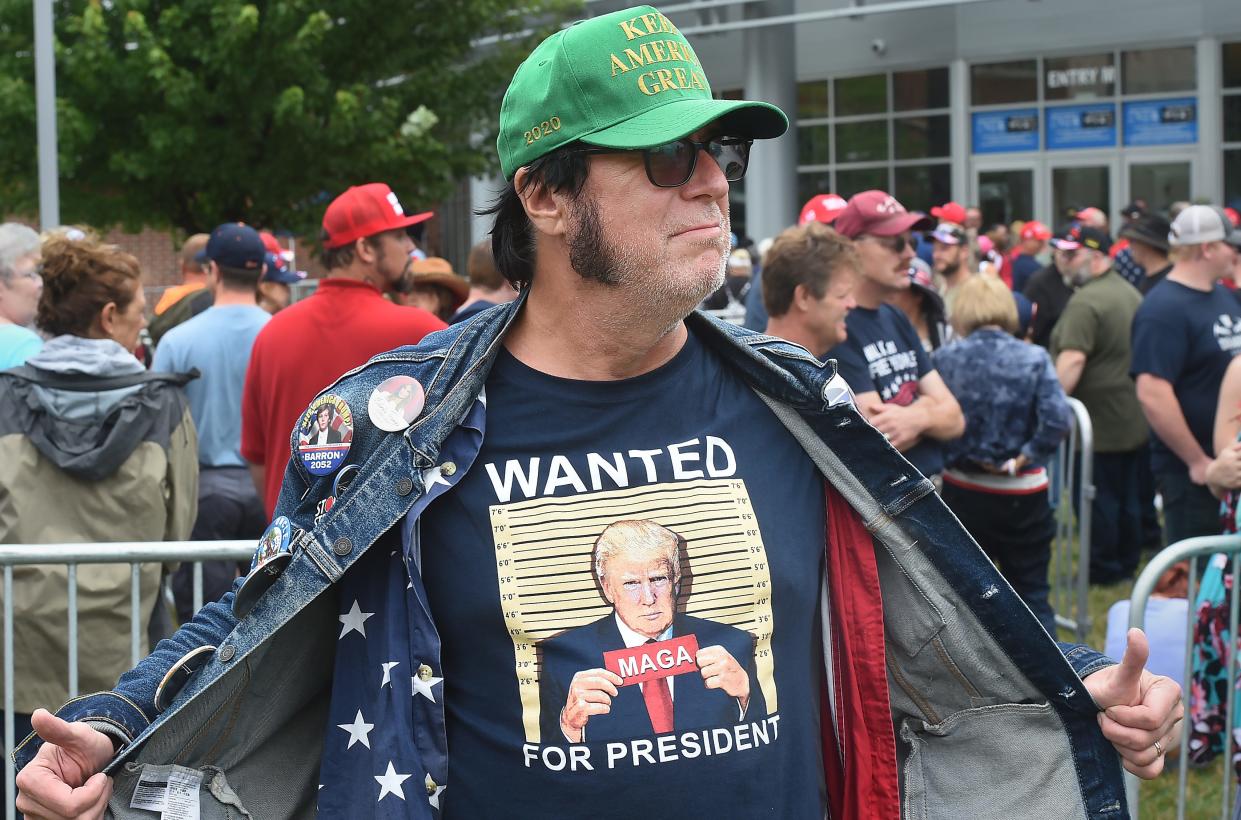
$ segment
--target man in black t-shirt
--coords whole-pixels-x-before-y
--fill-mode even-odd
[[[1075,246],[1067,251],[1059,250],[1059,245],[1078,223],[1070,223],[1061,228],[1050,240],[1054,250],[1052,262],[1033,275],[1026,284],[1023,294],[1034,304],[1035,310],[1032,325],[1032,342],[1045,348],[1049,347],[1052,330],[1076,289],[1064,273],[1071,265],[1070,255]]]
[[[855,393],[858,408],[924,475],[936,476],[944,467],[941,442],[958,437],[964,431],[964,420],[959,405],[929,361],[915,329],[903,313],[884,301],[891,293],[910,288],[909,267],[915,253],[909,231],[932,226],[929,219],[908,213],[895,198],[877,189],[855,195],[833,225],[839,233],[854,240],[859,262],[859,278],[853,294],[858,306],[847,315],[847,339],[827,353],[838,362],[839,371]]]
[[[1229,241],[1233,230],[1226,216],[1211,206],[1186,207],[1172,225],[1169,242],[1178,249],[1178,260],[1167,277],[1148,294],[1134,319],[1132,371],[1136,378],[1139,401],[1156,437],[1152,447],[1152,466],[1163,499],[1165,537],[1168,544],[1193,536],[1219,534],[1218,503],[1205,486],[1207,471],[1213,461],[1213,426],[1220,385],[1231,358],[1241,349],[1241,306],[1217,280],[1229,274],[1239,252]]]

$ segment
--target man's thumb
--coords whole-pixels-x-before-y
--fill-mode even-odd
[[[81,751],[86,751],[85,738],[81,730],[95,731],[86,726],[76,727],[44,709],[37,709],[33,714],[31,719],[32,727],[42,740],[68,750]]]
[[[1139,703],[1141,698],[1140,685],[1141,676],[1149,657],[1149,646],[1147,638],[1141,629],[1131,627],[1127,634],[1127,646],[1117,672],[1112,681],[1113,695],[1117,698],[1116,702],[1105,706],[1132,705]]]

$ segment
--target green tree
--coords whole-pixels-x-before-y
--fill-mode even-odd
[[[203,230],[228,219],[314,234],[327,200],[353,183],[387,181],[409,208],[426,206],[447,196],[456,180],[494,164],[494,136],[500,99],[512,71],[537,40],[580,9],[580,0],[524,0],[518,10],[510,0],[334,0],[57,0],[55,7],[61,209],[63,222]],[[36,213],[37,201],[32,9],[29,0],[0,0],[0,212]]]

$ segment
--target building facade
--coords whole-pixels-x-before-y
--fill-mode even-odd
[[[734,226],[757,240],[793,223],[802,203],[815,193],[834,192],[846,197],[871,187],[892,191],[907,207],[923,210],[950,199],[980,206],[987,222],[1034,218],[1057,225],[1069,210],[1093,204],[1116,220],[1124,204],[1140,198],[1159,211],[1178,199],[1222,202],[1241,209],[1241,0],[898,0],[876,4],[793,0],[735,3],[712,1],[665,6],[670,16],[694,45],[717,95],[766,99],[782,106],[794,123],[785,138],[756,145],[748,178],[733,191]],[[603,13],[627,4],[587,0],[588,13]],[[496,183],[479,181],[472,193],[485,198]],[[473,233],[481,237],[487,224],[476,220]]]

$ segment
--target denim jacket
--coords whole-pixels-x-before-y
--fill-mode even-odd
[[[1112,662],[1085,646],[1057,646],[919,474],[841,396],[834,370],[797,346],[693,314],[686,324],[755,389],[796,436],[824,475],[829,503],[824,655],[834,660],[824,703],[829,702],[824,759],[834,817],[960,818],[965,816],[1124,817],[1126,813],[1119,758],[1097,725],[1097,708],[1080,679]],[[129,807],[140,773],[181,768],[202,775],[201,816],[205,819],[242,816],[269,819],[313,817],[340,606],[333,584],[369,549],[398,549],[402,530],[417,540],[419,528],[397,526],[425,507],[428,480],[453,473],[442,448],[479,397],[501,339],[524,298],[429,336],[420,344],[381,354],[327,388],[360,411],[375,387],[395,374],[415,377],[427,390],[424,411],[404,433],[385,433],[355,411],[355,434],[347,461],[362,466],[354,482],[316,523],[317,506],[331,491],[332,477],[312,477],[295,458],[286,470],[277,512],[292,519],[295,554],[287,568],[244,617],[233,615],[234,590],[205,608],[108,691],[73,699],[58,712],[65,719],[86,721],[115,738],[120,750],[107,770],[114,776],[111,817],[150,817]],[[421,699],[413,731],[429,795],[449,783],[443,703]],[[413,614],[414,661],[439,672],[440,640],[417,573],[412,588],[422,608]],[[414,796],[403,806],[409,817],[433,817],[430,804]],[[15,755],[20,766],[32,758],[39,739],[29,737]],[[414,555],[437,545],[414,543]]]

